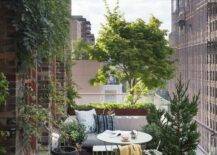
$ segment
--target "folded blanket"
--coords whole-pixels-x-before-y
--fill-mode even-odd
[[[142,155],[142,150],[140,145],[128,145],[120,147],[120,155]]]

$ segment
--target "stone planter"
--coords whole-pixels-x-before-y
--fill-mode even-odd
[[[74,147],[66,146],[62,146],[58,149],[56,149],[52,151],[52,155],[79,155],[77,149]]]

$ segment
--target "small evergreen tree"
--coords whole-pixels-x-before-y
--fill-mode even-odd
[[[199,134],[197,131],[197,124],[193,119],[196,115],[198,110],[197,106],[199,95],[194,95],[191,100],[187,93],[188,89],[188,84],[186,85],[183,84],[180,77],[176,86],[176,90],[173,94],[172,98],[169,112],[165,112],[161,110],[153,109],[150,114],[147,118],[150,125],[144,127],[144,131],[153,135],[157,140],[155,140],[150,144],[154,145],[154,148],[149,145],[151,147],[148,149],[155,149],[158,143],[156,142],[161,142],[159,149],[164,153],[162,154],[171,155],[175,155],[194,154],[196,149],[199,142]]]
[[[149,109],[149,115],[147,117],[148,125],[144,126],[143,129],[144,132],[149,134],[152,135],[153,139],[149,142],[146,145],[147,149],[157,149],[161,151],[163,149],[161,149],[163,145],[162,142],[163,136],[164,136],[162,132],[162,128],[164,127],[164,122],[162,118],[165,112],[164,110],[158,109],[154,106]]]
[[[199,142],[199,134],[197,131],[197,125],[195,121],[193,119],[196,115],[198,110],[197,105],[199,97],[199,94],[193,96],[192,100],[190,100],[188,93],[187,95],[188,88],[188,84],[186,85],[183,84],[180,77],[176,86],[176,90],[173,94],[173,97],[171,101],[170,109],[170,113],[165,113],[165,117],[167,121],[163,129],[164,140],[163,141],[165,147],[163,148],[163,152],[166,152],[167,154],[176,155],[184,155],[185,153],[192,154],[196,149]]]

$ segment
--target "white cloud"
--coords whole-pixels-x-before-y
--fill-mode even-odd
[[[163,23],[162,28],[170,31],[171,27],[170,22],[171,24],[171,0],[120,0],[120,8],[127,20],[132,21],[133,21],[138,18],[141,18],[146,21],[150,18],[151,15],[153,15],[160,19]],[[75,15],[82,15],[90,21],[92,25],[92,31],[95,35],[97,38],[97,35],[102,23],[105,21],[104,17],[105,11],[104,4],[103,0],[72,0],[72,14]],[[109,4],[111,7],[115,5],[116,1],[117,0],[107,0]]]

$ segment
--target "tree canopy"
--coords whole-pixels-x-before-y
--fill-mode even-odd
[[[112,76],[116,78],[118,82],[122,83],[126,83],[130,96],[131,94],[130,101],[132,103],[136,103],[143,92],[149,90],[159,87],[164,85],[166,81],[172,77],[173,69],[173,64],[169,59],[172,53],[172,49],[168,46],[168,42],[165,38],[167,34],[166,30],[160,30],[161,22],[156,18],[152,16],[148,23],[147,23],[141,19],[131,22],[126,21],[122,15],[119,10],[118,4],[112,11],[107,7],[106,19],[106,23],[102,27],[99,36],[93,49],[90,54],[92,58],[98,61],[105,63],[104,67],[100,69],[92,83],[106,83],[109,76]]]

